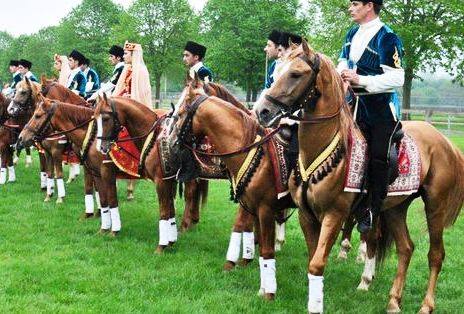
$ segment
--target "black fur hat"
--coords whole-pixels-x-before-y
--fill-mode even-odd
[[[19,61],[17,60],[10,60],[9,66],[18,66],[19,65]]]
[[[33,64],[29,61],[24,59],[20,59],[18,62],[18,65],[20,65],[26,68],[31,69],[32,65]]]
[[[276,30],[271,30],[273,31],[269,34],[268,39],[269,40],[273,42],[275,43],[273,44],[279,45],[280,38],[282,33],[280,31]]]
[[[78,51],[76,50],[72,50],[72,51],[69,55],[70,58],[74,58],[73,59],[78,61],[79,63],[79,65],[81,65],[85,63],[85,56]]]
[[[116,57],[120,57],[122,60],[124,53],[124,49],[122,47],[115,45],[113,45],[109,50],[109,54],[114,55]]]
[[[192,41],[188,41],[185,46],[184,50],[188,51],[193,54],[196,55],[197,55],[201,58],[204,58],[207,49],[206,47],[202,45]]]

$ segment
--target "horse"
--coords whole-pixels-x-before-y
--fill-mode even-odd
[[[88,123],[95,122],[93,109],[50,100],[42,97],[39,102],[33,116],[19,136],[18,145],[30,145],[34,139],[49,135],[52,130],[64,133],[81,152],[85,151],[84,166],[94,177],[100,193],[101,213],[102,220],[100,230],[100,234],[109,232],[114,236],[118,235],[121,226],[116,187],[116,176],[118,169],[114,163],[106,161],[101,153],[96,149],[95,132],[90,131],[91,137],[85,137],[89,130]],[[168,208],[173,208],[176,187],[175,182],[162,181],[157,184],[157,189],[161,212],[172,212]],[[168,228],[168,243],[157,246],[157,252],[162,252],[168,245],[172,245],[177,239],[177,229],[173,217],[165,217],[169,222]],[[201,189],[197,189],[195,195],[188,195],[188,206],[199,201],[204,193]],[[187,207],[185,211],[189,212],[191,208]],[[152,112],[157,120],[157,115]]]
[[[13,162],[13,150],[11,146],[13,142],[13,138],[14,134],[16,128],[7,124],[9,117],[7,110],[10,100],[0,93],[0,160],[1,164],[0,169],[0,185],[3,185],[7,182],[16,182],[15,170]],[[7,180],[7,168],[8,170],[8,181]]]
[[[300,48],[294,50],[283,64],[283,71],[274,84],[258,102],[255,108],[259,119],[264,125],[272,125],[284,116],[290,116],[299,109],[303,111],[298,133],[300,154],[299,163],[299,173],[306,170],[321,153],[325,151],[329,144],[335,142],[335,135],[339,134],[339,153],[326,158],[318,167],[320,176],[309,180],[294,175],[291,186],[291,196],[300,209],[300,224],[304,233],[309,253],[308,264],[309,293],[308,302],[308,312],[323,312],[323,277],[329,254],[344,220],[348,217],[357,193],[344,192],[344,180],[349,160],[346,155],[350,133],[361,136],[344,98],[343,83],[329,58],[311,49],[305,41]],[[390,293],[387,312],[392,313],[399,312],[407,269],[413,252],[414,246],[409,234],[406,219],[407,210],[414,198],[421,197],[424,203],[430,242],[428,258],[430,272],[426,294],[421,304],[420,313],[431,313],[435,308],[435,293],[438,277],[445,255],[443,239],[443,230],[453,225],[460,213],[464,200],[464,155],[448,139],[427,122],[405,121],[402,128],[417,144],[421,159],[420,186],[416,194],[409,195],[387,196],[379,218],[380,227],[376,230],[380,233],[377,250],[378,262],[382,262],[388,248],[395,241],[398,257],[398,268]],[[365,275],[372,275],[375,268],[376,257],[371,258],[369,250],[366,264],[372,270]]]
[[[174,150],[181,154],[183,150],[191,151],[194,157],[198,152],[190,149],[202,138],[206,136],[219,154],[232,179],[232,184],[235,198],[239,200],[241,207],[255,215],[259,226],[260,273],[261,277],[260,293],[265,299],[274,300],[277,287],[275,275],[275,230],[274,221],[276,211],[292,207],[293,204],[288,194],[279,200],[276,191],[276,184],[269,146],[259,142],[261,138],[266,138],[265,131],[249,113],[240,108],[217,97],[211,96],[206,96],[203,89],[195,89],[188,85],[184,100],[176,113],[176,123],[171,134],[171,144]],[[191,160],[196,160],[192,156]]]

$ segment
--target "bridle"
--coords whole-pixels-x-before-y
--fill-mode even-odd
[[[316,82],[321,66],[321,58],[319,54],[316,53],[312,61],[306,54],[298,57],[305,62],[311,69],[311,75],[305,90],[293,103],[289,104],[285,103],[270,95],[266,94],[265,98],[279,109],[278,114],[267,124],[272,125],[277,121],[284,117],[304,123],[319,123],[333,118],[339,115],[342,107],[340,106],[336,112],[332,114],[319,116],[310,118],[302,118],[293,114],[300,109],[306,112],[310,111],[314,111],[317,103],[321,96],[321,94],[317,87]]]
[[[22,113],[26,112],[31,109],[33,108],[33,95],[32,87],[28,92],[28,96],[25,102],[23,103],[16,101],[13,98],[11,101],[12,105],[15,106],[14,111],[11,115],[12,117],[16,117],[20,115]]]
[[[44,135],[44,134],[46,130],[50,127],[51,127],[51,120],[55,112],[57,107],[57,103],[56,102],[52,102],[51,107],[47,110],[44,109],[46,116],[45,120],[38,128],[34,128],[30,126],[30,122],[29,122],[24,126],[24,130],[30,131],[33,135],[34,133],[33,140],[36,141],[40,141],[47,136]],[[42,102],[41,106],[44,103]]]
[[[123,127],[119,119],[118,114],[116,110],[114,101],[115,100],[111,99],[109,100],[111,111],[101,111],[100,114],[101,115],[105,114],[110,115],[113,121],[113,127],[110,134],[107,136],[97,136],[97,139],[102,140],[108,141],[111,143],[113,143],[117,141],[119,132],[120,132]]]

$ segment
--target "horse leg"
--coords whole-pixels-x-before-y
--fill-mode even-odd
[[[42,191],[46,191],[47,187],[47,178],[46,167],[47,167],[45,154],[41,152],[39,152],[40,170],[40,186]]]
[[[45,202],[49,202],[54,193],[54,188],[55,184],[54,177],[54,167],[53,160],[51,155],[47,150],[45,154],[46,162],[47,183],[46,197],[44,201]]]
[[[275,230],[276,236],[275,247],[275,251],[280,251],[285,241],[285,222],[283,221],[288,214],[288,208],[284,210],[280,211],[278,215],[278,221],[276,221],[275,226],[276,232]]]
[[[309,263],[308,270],[309,289],[308,304],[308,309],[309,313],[323,313],[323,276],[330,252],[334,244],[341,229],[343,222],[346,218],[343,212],[330,211],[325,214],[322,222],[317,247],[312,258]]]
[[[342,260],[346,260],[348,256],[349,251],[352,249],[351,240],[352,232],[356,223],[354,216],[350,215],[348,219],[345,222],[342,229],[342,234],[339,253],[338,255],[338,259]]]
[[[15,166],[14,168],[13,157],[14,153],[13,149],[9,146],[7,147],[6,156],[6,163],[8,167],[8,182],[11,183],[16,181]]]
[[[25,167],[28,168],[31,166],[32,162],[31,151],[30,147],[26,147],[28,148],[25,148],[26,154],[26,162]]]
[[[109,182],[107,191],[107,195],[110,214],[111,222],[111,235],[114,237],[118,235],[121,229],[121,220],[118,205],[117,191],[116,180],[116,166],[110,162],[110,166],[108,170],[107,176],[105,176],[106,180]]]
[[[55,145],[52,148],[52,157],[55,171],[55,175],[57,188],[57,198],[56,203],[59,204],[63,203],[63,199],[66,195],[63,177],[62,159],[63,151],[63,146],[59,144]]]
[[[174,225],[170,224],[172,223],[171,217],[174,212],[175,214],[174,201],[176,184],[174,180],[165,180],[159,179],[156,183],[156,189],[158,197],[160,214],[159,227],[159,243],[156,249],[156,253],[161,254],[171,241],[174,242],[177,240],[177,228],[174,221]],[[174,237],[174,230],[175,232],[175,240]]]
[[[0,176],[0,185],[4,185],[6,183],[7,177],[7,159],[5,151],[3,151],[1,155],[1,159]]]
[[[93,194],[94,190],[93,185],[94,185],[94,181],[93,177],[88,170],[84,166],[84,181],[85,203],[85,213],[84,217],[89,218],[94,216],[94,198]]]
[[[135,184],[136,180],[129,179],[128,181],[127,179],[127,200],[130,201],[134,199],[134,194]]]
[[[276,272],[275,249],[275,218],[273,210],[268,205],[261,205],[258,209],[258,216],[260,227],[260,255],[259,259],[261,284],[258,294],[263,296],[267,300],[273,300],[277,289]]]
[[[366,251],[364,269],[361,277],[361,281],[357,288],[359,290],[367,291],[375,275],[376,265],[376,259],[377,245],[379,237],[379,227],[375,228],[372,228],[367,234],[363,235],[364,242],[366,245]]]
[[[182,232],[188,231],[189,229],[193,227],[194,221],[194,215],[198,217],[199,207],[200,198],[198,192],[198,183],[195,179],[184,184],[185,189],[184,192],[185,207],[182,221],[181,228]],[[193,212],[197,212],[195,215]],[[183,183],[178,183],[181,184]]]
[[[388,236],[388,232],[392,234],[396,245],[396,249],[398,257],[398,261],[397,272],[389,294],[390,298],[387,308],[387,313],[399,313],[403,290],[408,267],[414,250],[414,245],[410,237],[406,222],[407,210],[412,200],[408,199],[394,208],[385,211],[381,218],[386,224],[387,231],[383,231],[382,236]]]

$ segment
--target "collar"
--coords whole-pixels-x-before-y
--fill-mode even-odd
[[[367,31],[365,30],[371,29],[375,27],[378,27],[383,25],[383,23],[381,22],[379,17],[378,17],[373,20],[363,24],[360,24],[359,30],[360,29],[362,31]]]
[[[124,67],[125,63],[124,62],[120,62],[115,65],[115,69],[120,69],[118,68]]]
[[[32,73],[31,71],[28,71],[25,75],[25,77],[29,78],[34,75]]]
[[[18,69],[13,75],[13,77],[18,76],[16,75],[20,74],[20,72]]]
[[[84,76],[87,76],[90,70],[90,67],[87,67],[86,70],[83,71]]]
[[[190,68],[189,73],[191,78],[194,78],[195,77],[195,73],[197,73],[200,68],[203,67],[203,61],[202,63],[201,61],[197,63]]]

